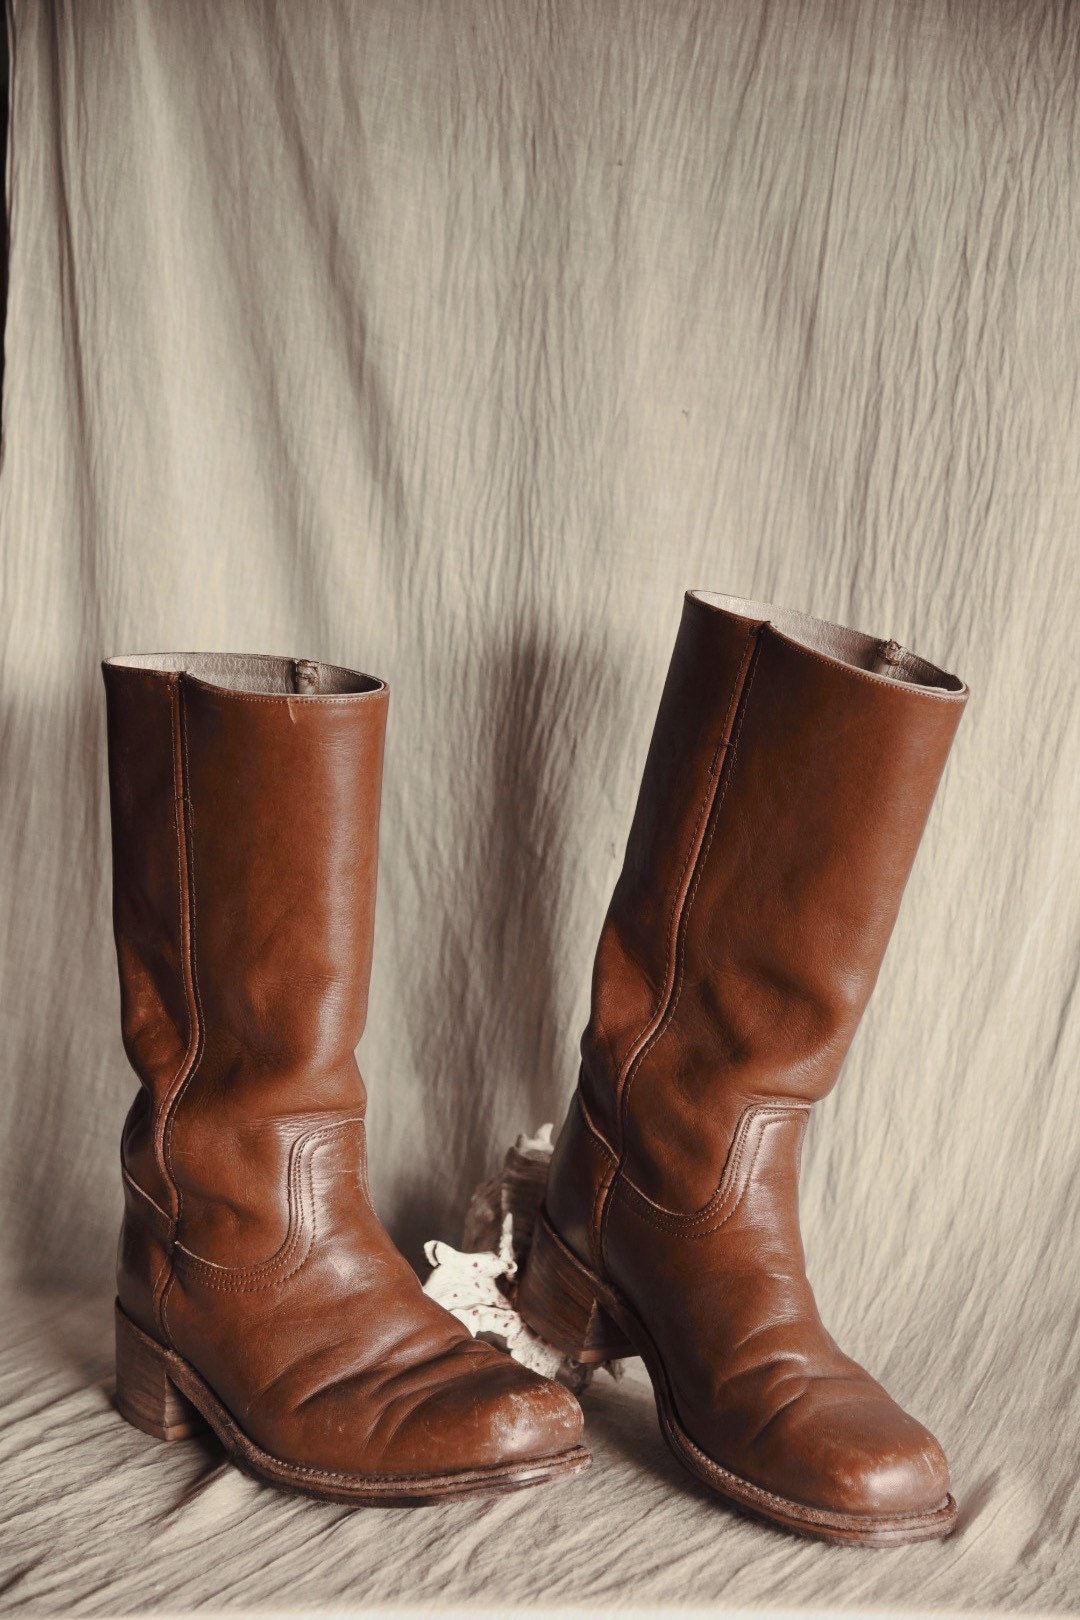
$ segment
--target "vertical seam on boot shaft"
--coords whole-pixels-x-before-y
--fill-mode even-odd
[[[184,832],[178,788],[181,778],[180,748],[177,728],[178,678],[169,678],[170,756],[172,793],[171,815],[176,844],[177,882],[177,905],[180,934],[180,966],[187,1021],[185,1045],[179,1066],[169,1082],[158,1118],[152,1121],[154,1155],[170,1200],[169,1219],[174,1222],[176,1213],[176,1190],[171,1178],[165,1151],[164,1138],[169,1103],[191,1060],[195,1042],[191,1002],[188,990],[185,954],[186,913],[184,869]]]
[[[729,741],[740,695],[755,638],[756,630],[748,636],[729,700],[720,737],[712,753],[706,777],[705,791],[694,822],[692,834],[673,897],[667,923],[668,964],[661,990],[644,1026],[632,1042],[616,1076],[616,1123],[619,1134],[616,1146],[621,1154],[622,1146],[620,1101],[624,1087],[645,1043],[662,1018],[674,981],[679,928],[681,920],[680,906],[689,890],[695,856],[699,852],[712,805],[719,787],[717,764]]]
[[[188,879],[188,855],[185,831],[183,746],[177,723],[180,711],[180,675],[170,675],[166,677],[170,692],[170,748],[172,787],[172,820],[176,841],[178,918],[180,926],[180,966],[187,1020],[185,1049],[179,1065],[168,1084],[158,1118],[153,1124],[154,1155],[170,1198],[169,1219],[175,1222],[177,1214],[177,1189],[171,1173],[165,1140],[170,1110],[178,1089],[184,1082],[197,1053],[200,1036],[189,978],[188,945],[189,926],[187,897]]]
[[[686,929],[700,883],[700,878],[713,842],[720,815],[737,759],[738,744],[758,663],[757,653],[760,646],[760,629],[752,639],[753,647],[740,672],[746,674],[739,695],[737,714],[709,817],[709,824],[700,844],[680,915],[675,954],[675,971],[667,1003],[655,1028],[643,1043],[625,1079],[621,1099],[620,1174],[626,1161],[625,1118],[633,1081],[643,1059],[665,1032],[673,1017],[679,1003],[685,971],[685,951]]]
[[[196,914],[190,783],[190,768],[184,695],[185,679],[181,674],[176,680],[176,705],[180,726],[178,757],[179,777],[176,805],[181,834],[179,842],[181,847],[185,989],[189,995],[189,1014],[192,1032],[187,1063],[165,1104],[163,1130],[163,1149],[167,1173],[175,1198],[175,1233],[178,1240],[183,1206],[182,1193],[174,1177],[172,1163],[172,1140],[176,1110],[199,1063],[203,1050],[204,1025],[196,966]],[[175,1268],[170,1254],[169,1274],[160,1295],[159,1312],[160,1325],[168,1343],[172,1343],[167,1320],[168,1296],[175,1277]]]
[[[636,1039],[624,1063],[616,1085],[616,1120],[618,1128],[618,1163],[612,1175],[596,1221],[597,1261],[603,1266],[603,1246],[612,1189],[624,1174],[627,1156],[626,1121],[629,1096],[638,1067],[669,1024],[680,995],[684,960],[685,928],[735,762],[738,740],[756,668],[764,625],[756,625],[749,630],[725,716],[723,732],[710,763],[708,785],[676,891],[669,926],[669,962],[663,994],[644,1029]],[[717,762],[722,753],[723,759],[717,772]]]

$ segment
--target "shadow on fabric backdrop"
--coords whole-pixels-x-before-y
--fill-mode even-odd
[[[83,942],[74,977],[69,974],[62,994],[53,989],[41,995],[30,1016],[21,1017],[12,1036],[19,1084],[15,1092],[18,1127],[9,1136],[18,1194],[14,1213],[21,1227],[12,1246],[19,1283],[31,1291],[111,1296],[122,1205],[115,1183],[120,1127],[138,1088],[118,1035],[119,1002],[111,925],[103,705],[95,682],[88,679],[46,699],[4,704],[0,724],[7,746],[24,758],[38,753],[79,762],[85,780],[99,787],[89,795],[69,777],[59,786],[73,843],[27,873],[29,889],[62,923],[67,935]],[[116,1076],[108,1091],[108,1108],[88,1122],[73,1103],[90,1073]],[[100,853],[100,858],[76,861],[70,851],[76,846]],[[77,999],[95,1010],[90,1018],[77,1018],[72,1010]],[[78,1210],[79,1244],[72,1243],[72,1210]],[[13,829],[13,840],[31,848],[24,829]],[[59,933],[56,942],[57,965],[65,957]]]
[[[444,673],[450,690],[468,689],[490,722],[477,730],[472,757],[455,763],[455,780],[469,805],[468,835],[455,844],[440,872],[395,870],[381,853],[375,936],[375,978],[390,949],[397,885],[419,884],[414,910],[435,881],[443,898],[426,909],[424,949],[415,952],[408,1012],[374,993],[358,1057],[367,1087],[375,1203],[395,1242],[421,1275],[427,1274],[422,1245],[434,1236],[458,1243],[470,1191],[499,1168],[504,1150],[517,1134],[560,1119],[575,1078],[589,977],[566,972],[566,941],[576,933],[568,917],[585,875],[567,857],[585,789],[578,755],[590,746],[580,727],[539,728],[541,699],[566,715],[611,711],[621,679],[617,662],[583,641],[506,632],[479,649],[475,637]],[[104,703],[96,670],[86,680],[38,702],[9,707],[3,727],[17,755],[85,761],[59,788],[69,796],[65,818],[99,859],[70,865],[62,860],[35,874],[30,886],[85,946],[79,958],[82,980],[43,1017],[24,1020],[18,1032],[20,1129],[11,1136],[24,1225],[18,1249],[19,1282],[29,1290],[110,1297],[121,1208],[115,1168],[122,1124],[139,1086],[122,1048],[113,938]],[[395,1176],[392,1199],[380,1195],[379,1127],[391,1127],[398,1079],[386,1054],[393,1035],[410,1049],[405,1068],[456,1078],[454,1085],[431,1086],[424,1096],[424,1142]],[[88,1074],[105,1075],[108,1106],[90,1124],[72,1101]],[[399,715],[388,740],[383,823],[392,809],[394,752],[405,747],[406,721]],[[72,1248],[70,1208],[80,1209],[80,1243]],[[595,861],[602,875],[618,844],[613,840]],[[95,1008],[92,1019],[70,1017],[67,1006]],[[593,920],[589,945],[600,929],[602,905]],[[469,1109],[459,1107],[463,1088],[474,1096]]]
[[[471,1190],[497,1170],[509,1142],[549,1120],[557,1124],[576,1079],[578,1047],[588,988],[588,972],[568,984],[566,941],[573,935],[568,916],[584,876],[567,857],[584,784],[577,755],[584,745],[579,726],[541,727],[538,717],[545,706],[569,716],[604,710],[620,680],[610,657],[579,639],[546,637],[533,629],[501,632],[484,648],[464,642],[443,668],[447,690],[467,692],[486,725],[477,728],[471,757],[456,764],[455,779],[469,808],[467,831],[437,873],[392,871],[381,858],[375,946],[376,979],[395,887],[409,881],[421,886],[414,905],[423,905],[425,886],[436,886],[440,904],[426,907],[424,947],[412,954],[410,1001],[402,1033],[417,1073],[453,1077],[454,1085],[431,1085],[424,1097],[426,1148],[412,1156],[413,1173],[395,1177],[396,1203],[382,1213],[396,1242],[413,1265],[426,1274],[422,1245],[433,1236],[457,1243]],[[375,1135],[393,1106],[395,1077],[373,1053],[398,1009],[373,995],[367,1034],[358,1051]],[[409,722],[392,711],[387,749],[391,793],[396,753]],[[373,1150],[373,1178],[378,1198],[379,1155]],[[462,1091],[474,1097],[468,1109],[459,1106]],[[602,913],[598,910],[592,932],[598,936]]]

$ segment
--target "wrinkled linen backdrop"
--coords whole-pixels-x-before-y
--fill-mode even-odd
[[[11,254],[3,473],[3,959],[0,1240],[13,1286],[3,1313],[0,1604],[23,1612],[425,1600],[853,1605],[1069,1609],[1079,1602],[1077,922],[1080,130],[1080,12],[1060,2],[528,3],[14,1],[9,191]],[[730,1515],[683,1478],[662,1447],[642,1384],[600,1382],[586,1400],[596,1465],[579,1483],[425,1512],[344,1509],[285,1498],[222,1467],[211,1447],[154,1445],[111,1412],[110,1285],[119,1208],[118,1135],[134,1086],[121,1047],[111,931],[101,656],[164,647],[258,650],[336,659],[391,683],[375,969],[364,1045],[376,1202],[412,1259],[427,1235],[456,1239],[468,1194],[518,1132],[561,1116],[574,1078],[596,935],[619,863],[685,587],[754,594],[899,640],[967,678],[973,693],[871,1008],[837,1090],[811,1123],[802,1199],[810,1271],[832,1331],[947,1443],[964,1518],[951,1543],[870,1555],[800,1543]]]

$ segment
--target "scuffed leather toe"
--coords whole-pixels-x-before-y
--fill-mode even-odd
[[[497,1467],[539,1460],[565,1453],[581,1443],[584,1417],[576,1399],[564,1386],[529,1371],[502,1353],[492,1351],[484,1356],[474,1355],[472,1369],[462,1365],[456,1376],[439,1385],[412,1409],[393,1436],[380,1463],[386,1473],[408,1473],[431,1469],[434,1454],[442,1472]]]
[[[760,1484],[814,1509],[873,1517],[928,1513],[941,1505],[950,1491],[948,1461],[934,1436],[893,1402],[884,1391],[867,1379],[869,1389],[834,1395],[810,1385],[805,1395],[784,1409],[772,1426],[761,1454]]]

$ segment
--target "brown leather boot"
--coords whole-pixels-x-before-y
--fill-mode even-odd
[[[579,1085],[552,1160],[545,1210],[518,1297],[525,1321],[556,1346],[588,1363],[639,1352],[651,1376],[665,1438],[688,1469],[730,1501],[791,1529],[832,1540],[886,1544],[944,1536],[956,1519],[946,1460],[936,1440],[837,1347],[822,1325],[804,1269],[797,1200],[798,1159],[810,1105],[830,1091],[875,981],[942,768],[968,695],[963,683],[895,645],[764,604],[692,592],[687,598],[624,860],[598,948]]]
[[[478,1341],[425,1295],[373,1212],[366,1179],[364,1087],[353,1054],[365,1022],[373,930],[383,738],[388,694],[382,681],[325,664],[265,657],[178,654],[115,659],[105,663],[114,867],[114,915],[126,1050],[142,1085],[125,1126],[122,1149],[126,1209],[120,1246],[117,1314],[117,1403],[125,1418],[152,1435],[173,1440],[208,1422],[235,1461],[274,1484],[352,1503],[413,1502],[527,1485],[582,1470],[581,1415],[573,1396]]]

